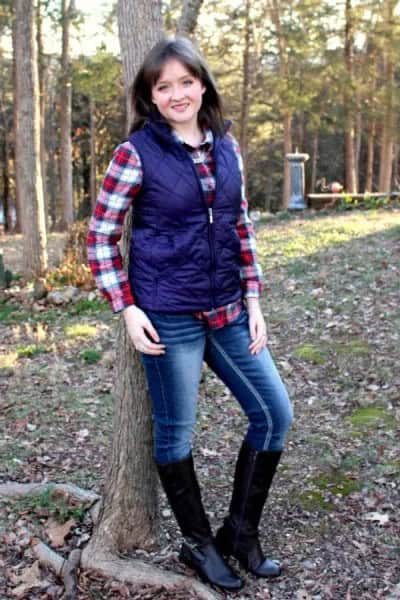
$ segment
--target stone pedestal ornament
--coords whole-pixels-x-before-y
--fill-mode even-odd
[[[305,182],[304,167],[305,162],[309,159],[309,155],[305,153],[300,153],[297,152],[286,154],[286,158],[290,163],[290,170],[291,192],[288,208],[290,210],[302,210],[307,208],[304,197]]]

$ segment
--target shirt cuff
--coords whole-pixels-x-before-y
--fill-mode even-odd
[[[135,299],[131,290],[128,282],[124,283],[122,286],[121,293],[117,295],[117,294],[110,296],[109,300],[111,305],[112,312],[117,314],[129,306],[136,304]]]

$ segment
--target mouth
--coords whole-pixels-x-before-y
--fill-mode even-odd
[[[177,111],[180,112],[184,112],[187,108],[189,105],[188,103],[185,103],[181,104],[175,105],[171,107],[172,109]]]

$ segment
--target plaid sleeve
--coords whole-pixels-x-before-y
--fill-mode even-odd
[[[242,285],[245,297],[259,297],[262,291],[262,279],[263,277],[261,267],[257,260],[256,244],[256,240],[254,228],[248,214],[248,202],[246,197],[244,171],[243,162],[239,145],[235,138],[231,134],[227,134],[231,139],[234,150],[237,156],[239,169],[240,170],[242,183],[241,188],[241,209],[239,218],[237,224],[237,229],[241,245],[241,273]]]
[[[140,190],[143,174],[140,158],[135,148],[130,142],[126,141],[119,145],[114,151],[112,159],[107,169],[90,223],[87,239],[88,263],[96,281],[98,287],[110,304],[113,312],[118,312],[135,303],[127,275],[123,268],[123,263],[118,244],[122,234],[124,218],[134,198]]]

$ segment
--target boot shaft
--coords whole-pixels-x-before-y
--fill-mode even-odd
[[[157,468],[163,488],[167,496],[169,503],[174,514],[183,536],[195,544],[202,544],[207,543],[212,539],[211,528],[202,503],[200,489],[195,472],[194,467],[193,458],[191,454],[186,458],[180,461],[166,464],[157,464]]]

